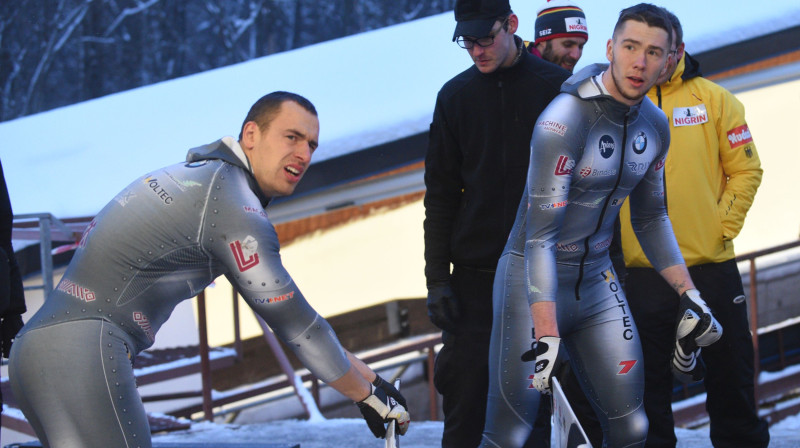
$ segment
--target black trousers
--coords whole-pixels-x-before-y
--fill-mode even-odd
[[[735,304],[733,299],[744,294],[739,272],[734,259],[725,262],[691,266],[689,270],[695,285],[723,328],[723,337],[717,342],[701,350],[707,371],[704,382],[707,393],[706,407],[710,420],[710,437],[715,448],[767,447],[769,442],[768,424],[758,416],[754,398],[754,355],[745,300]],[[645,384],[644,405],[650,423],[646,448],[676,447],[671,400],[673,381],[671,362],[678,308],[678,296],[653,268],[628,268],[626,283],[628,302],[641,338],[645,367]]]
[[[443,346],[436,357],[434,371],[434,385],[442,397],[442,407],[444,415],[444,427],[441,447],[464,448],[477,447],[480,443],[485,420],[486,406],[488,390],[488,357],[492,320],[492,288],[495,271],[466,268],[455,266],[451,278],[451,285],[454,295],[458,299],[460,315],[458,334],[443,332]]]

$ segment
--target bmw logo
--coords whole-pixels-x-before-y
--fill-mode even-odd
[[[647,146],[647,138],[644,132],[640,132],[633,140],[633,149],[636,154],[642,154],[645,150]]]

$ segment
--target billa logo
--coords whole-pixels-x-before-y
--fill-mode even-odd
[[[259,264],[259,256],[257,252],[258,244],[254,237],[248,235],[243,242],[238,240],[235,241],[229,245],[236,261],[239,271],[243,272]]]
[[[556,167],[554,173],[556,175],[567,175],[572,174],[575,165],[575,161],[569,159],[569,157],[561,155],[563,156],[559,156]]]

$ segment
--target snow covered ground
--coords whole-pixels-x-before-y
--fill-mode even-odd
[[[241,425],[204,422],[193,424],[191,429],[154,436],[153,440],[157,448],[158,444],[174,443],[187,444],[194,442],[208,444],[219,443],[222,448],[224,443],[250,443],[298,445],[302,448],[374,448],[384,447],[384,442],[373,437],[362,419],[329,419],[312,421],[302,420],[283,420],[273,422]],[[400,438],[402,448],[435,448],[441,447],[442,422],[424,421],[412,423],[408,433]],[[797,448],[800,444],[800,416],[793,416],[778,423],[770,429],[771,437],[770,448]],[[692,430],[677,428],[676,432],[678,439],[677,448],[705,448],[710,446],[707,428]],[[4,443],[12,442],[4,437]]]
[[[329,448],[333,447],[366,448],[384,447],[384,441],[374,439],[362,419],[330,419],[321,421],[286,420],[268,423],[241,425],[230,425],[207,423],[194,424],[190,430],[155,436],[154,442],[176,442],[180,443],[197,442],[211,443],[234,442],[247,442],[299,444],[301,448]],[[407,434],[401,437],[400,445],[404,448],[432,448],[441,446],[442,423],[430,421],[412,423]],[[783,420],[771,428],[771,448],[795,448],[800,446],[800,415]],[[677,429],[678,448],[697,448],[710,446],[707,427],[698,430]]]

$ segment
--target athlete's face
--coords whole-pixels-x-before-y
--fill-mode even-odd
[[[481,72],[485,74],[491,73],[502,67],[507,67],[511,66],[516,56],[517,50],[513,35],[517,28],[518,24],[518,20],[516,14],[511,14],[507,19],[507,29],[504,29],[502,21],[497,20],[490,34],[494,39],[491,45],[484,47],[474,44],[471,48],[467,50],[476,67]]]
[[[583,48],[586,42],[586,38],[576,37],[562,37],[540,42],[537,47],[543,59],[560,66],[568,71],[572,72],[582,55]]]
[[[685,48],[685,43],[682,43],[676,47],[675,44],[677,38],[674,28],[672,31],[672,48],[670,51],[669,59],[666,65],[665,72],[660,76],[656,82],[656,85],[660,85],[670,80],[676,69],[678,63],[684,54]]]
[[[613,37],[607,43],[607,57],[610,62],[610,66],[603,76],[604,85],[615,99],[627,105],[634,105],[641,101],[649,89],[653,86],[660,75],[665,71],[669,53],[669,37],[666,30],[658,27],[651,27],[644,23],[633,20],[627,20]]]
[[[309,166],[312,154],[318,145],[319,131],[318,118],[293,101],[286,101],[281,104],[280,110],[263,132],[253,120],[244,125],[241,144],[249,160],[255,177],[261,189],[268,197],[285,196],[291,194]]]

